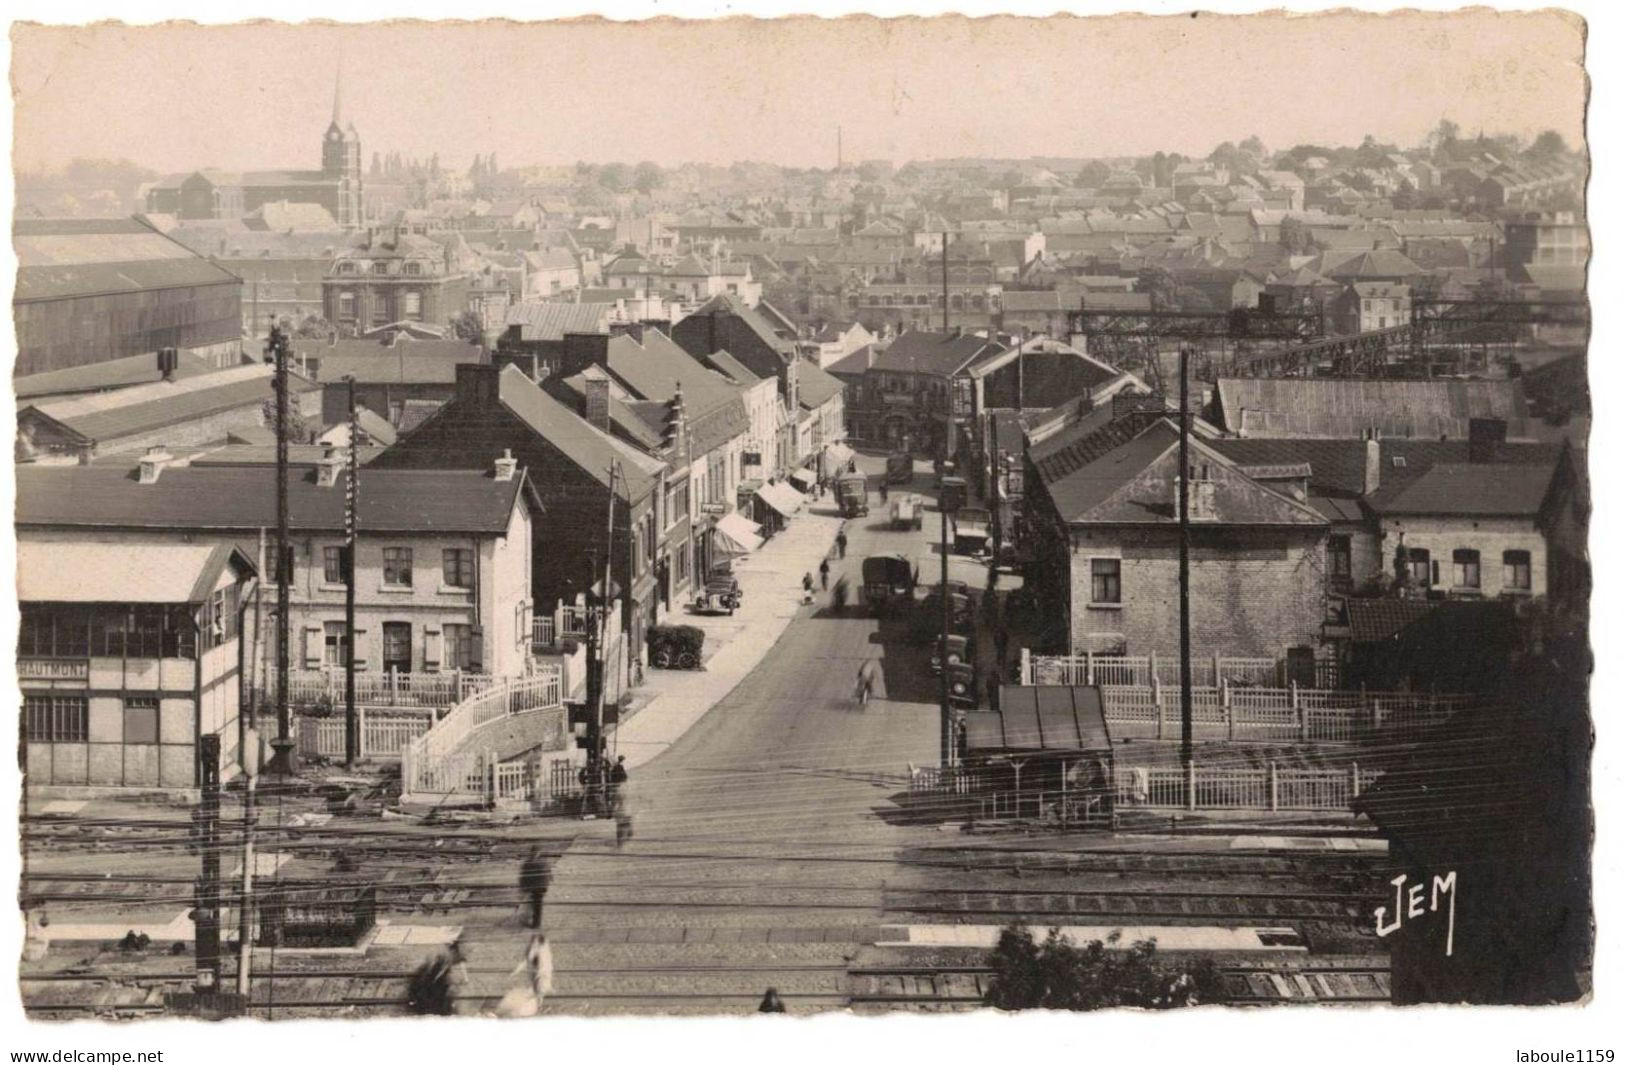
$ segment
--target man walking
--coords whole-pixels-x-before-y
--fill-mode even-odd
[[[530,903],[529,928],[540,929],[542,925],[544,899],[551,882],[551,862],[540,847],[533,847],[521,866],[520,881],[522,892],[527,895]]]
[[[628,772],[625,765],[626,756],[620,754],[612,767],[607,770],[608,790],[608,797],[611,808],[615,807],[619,800],[622,790],[628,779]]]
[[[844,528],[837,533],[836,542],[839,556],[842,560],[846,557],[847,549],[847,536]]]
[[[829,561],[827,558],[821,561],[819,569],[821,585],[822,590],[827,591],[829,587],[829,580],[830,568]]]

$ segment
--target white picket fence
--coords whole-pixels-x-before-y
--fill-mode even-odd
[[[402,673],[392,670],[381,672],[362,671],[356,674],[355,682],[357,706],[373,708],[443,709],[451,707],[490,687],[501,679],[490,674],[461,671]],[[346,701],[346,677],[343,668],[290,671],[289,687],[290,701],[295,706],[322,703],[341,709]],[[273,670],[262,688],[262,703],[275,702],[276,678]]]
[[[1169,810],[1348,811],[1353,801],[1382,775],[1352,763],[1346,768],[1323,769],[1283,768],[1274,763],[1263,768],[1118,765],[1114,768],[1109,798],[1118,812],[1134,809]],[[1080,791],[1011,787],[1011,774],[974,766],[943,769],[931,767],[914,768],[910,777],[911,797],[945,799],[967,804],[983,817],[1031,817],[1082,820],[1102,807],[1106,796],[1094,798]]]
[[[1108,685],[1147,686],[1158,684],[1177,686],[1181,683],[1180,661],[1152,654],[1143,656],[1108,656],[1086,653],[1081,655],[1057,656],[1025,656],[1036,679],[1027,679],[1025,683],[1061,685]],[[1273,658],[1210,655],[1194,659],[1192,665],[1192,684],[1215,688],[1227,682],[1233,685],[1278,686],[1284,683],[1284,664]]]
[[[508,716],[536,712],[551,714],[556,720],[547,721],[547,746],[563,747],[566,728],[559,670],[550,669],[532,676],[505,679],[500,683],[461,702],[424,733],[402,748],[402,795],[491,795],[495,768],[488,755],[460,750],[479,727]]]
[[[408,712],[379,710],[358,706],[359,732],[358,758],[369,760],[399,760],[404,747],[428,732],[432,726],[434,711]],[[346,722],[342,710],[335,715],[321,718],[303,716],[295,718],[299,748],[302,754],[313,754],[330,759],[343,759],[346,754]]]

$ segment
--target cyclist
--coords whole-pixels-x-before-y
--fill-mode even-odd
[[[873,659],[866,659],[859,669],[857,679],[856,698],[860,706],[865,705],[872,694],[877,671]]]

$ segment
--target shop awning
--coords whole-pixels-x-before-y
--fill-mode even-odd
[[[763,540],[760,534],[761,527],[736,513],[728,513],[716,519],[713,535],[713,544],[716,551],[723,556],[732,557],[747,554],[761,547]]]
[[[796,470],[790,474],[788,479],[798,484],[804,490],[810,489],[816,482],[816,475],[813,471],[803,468]]]
[[[855,458],[855,452],[850,448],[838,443],[827,444],[825,450],[831,462],[842,466]]]
[[[783,483],[777,482],[763,485],[757,492],[757,496],[785,518],[795,514],[805,502],[804,497],[794,489]]]

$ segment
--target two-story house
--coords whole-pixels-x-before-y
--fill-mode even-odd
[[[531,553],[536,498],[516,460],[499,455],[484,469],[360,469],[357,497],[356,624],[354,655],[358,670],[407,674],[460,670],[512,676],[524,672],[529,644]],[[125,466],[49,467],[19,471],[18,525],[43,540],[102,532],[131,544],[198,542],[239,547],[274,586],[278,573],[274,549],[275,467],[169,465],[149,457],[141,462],[148,475],[133,477]],[[344,545],[345,455],[336,449],[313,465],[289,469],[291,662],[296,670],[342,668],[346,661]],[[258,650],[268,670],[274,668],[274,640],[262,640]]]
[[[1379,281],[1350,283],[1337,298],[1333,310],[1341,332],[1348,333],[1362,333],[1409,324],[1411,317],[1411,290],[1407,284]]]
[[[967,371],[972,366],[1005,350],[1002,344],[983,336],[961,332],[941,333],[911,330],[894,339],[873,361],[857,394],[847,398],[848,418],[854,438],[868,440],[894,447],[952,456],[958,449],[958,437],[979,409],[975,392],[978,384]]]
[[[664,529],[676,523],[664,520],[668,465],[610,434],[607,408],[610,402],[607,374],[601,388],[589,389],[585,419],[546,393],[519,368],[465,365],[459,368],[456,395],[434,415],[375,457],[367,469],[486,470],[497,456],[511,455],[525,468],[546,521],[532,526],[531,587],[537,615],[548,615],[558,603],[572,603],[601,583],[607,558],[634,657],[642,651],[644,637],[658,610],[656,566]]]

